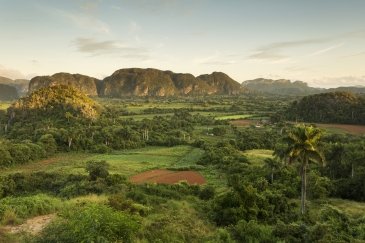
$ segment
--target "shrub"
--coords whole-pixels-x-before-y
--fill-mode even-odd
[[[102,154],[108,153],[112,150],[109,147],[103,144],[99,144],[101,145],[96,145],[92,147],[92,152]]]
[[[109,173],[108,171],[109,165],[106,161],[88,161],[86,165],[86,170],[89,174],[91,180],[95,180],[98,178],[104,178],[108,177]]]
[[[10,221],[14,221],[16,219],[25,219],[34,216],[47,214],[52,213],[58,210],[61,206],[61,200],[42,194],[37,195],[21,197],[7,197],[0,200],[0,219],[3,221],[8,221],[7,223],[13,223],[9,222],[9,218],[15,219]]]
[[[240,220],[237,224],[233,229],[233,234],[238,241],[241,242],[276,242],[275,237],[273,237],[272,232],[272,228],[269,226],[260,224],[256,221],[251,221],[247,222],[244,220]]]
[[[135,217],[133,217],[125,213],[116,211],[107,206],[98,204],[89,204],[82,208],[77,207],[61,214],[61,218],[50,224],[35,241],[38,242],[46,242],[44,243],[53,242],[67,242],[71,243],[86,242],[132,242],[135,234],[139,228],[139,224]]]

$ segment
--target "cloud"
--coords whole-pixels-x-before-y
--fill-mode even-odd
[[[342,57],[344,58],[357,57],[361,56],[365,56],[365,51],[361,52],[360,52],[345,56]]]
[[[80,7],[81,9],[86,12],[92,13],[97,11],[101,2],[103,2],[100,0],[83,0],[82,2],[81,0]]]
[[[222,54],[218,52],[214,53],[216,54],[210,56],[196,59],[195,62],[199,64],[208,65],[219,65],[217,66],[225,65],[229,65],[237,63],[237,57],[239,57],[239,55],[226,54]]]
[[[140,31],[142,29],[140,25],[136,22],[134,21],[130,21],[128,27],[128,28],[131,33],[135,33]]]
[[[54,11],[56,12],[56,14],[68,20],[78,27],[79,28],[81,28],[95,31],[101,33],[109,33],[110,31],[108,24],[107,24],[101,20],[90,14],[86,12],[78,12],[76,13],[58,9]]]
[[[195,7],[203,1],[199,0],[195,0],[188,3],[190,4],[186,4],[185,1],[177,0],[125,0],[121,2],[125,6],[131,7],[144,11],[154,14],[163,14],[168,13],[166,14],[174,15],[178,14],[186,16],[191,15],[197,8]],[[116,9],[114,4],[112,7]]]
[[[0,65],[0,76],[12,79],[21,79],[25,78],[25,75],[18,70],[10,68],[8,68],[2,65]]]
[[[76,38],[72,43],[76,48],[80,52],[89,54],[94,55],[109,55],[126,58],[131,59],[148,59],[149,55],[149,50],[143,47],[133,46],[121,41],[112,40],[108,40],[100,41],[93,38]]]
[[[308,82],[314,86],[323,87],[331,88],[329,87],[349,86],[365,86],[365,75],[361,76],[353,76],[333,77],[325,77],[317,79],[314,79]]]
[[[293,41],[276,42],[259,48],[255,50],[255,52],[248,57],[248,59],[257,61],[260,60],[274,62],[280,62],[285,61],[290,59],[290,57],[286,55],[282,54],[282,52],[289,48],[294,48],[311,45],[324,43],[328,41],[330,39],[326,38],[319,38],[315,39],[308,39]]]
[[[328,52],[335,49],[342,47],[344,44],[345,43],[342,43],[335,45],[319,50],[312,53],[308,55],[310,57],[317,56]]]
[[[361,39],[365,38],[365,30],[358,30],[360,31],[355,31],[343,33],[336,35],[329,36],[320,38],[312,38],[299,40],[278,42],[273,43],[257,48],[252,54],[247,57],[250,60],[261,61],[274,62],[282,62],[290,59],[290,55],[282,54],[291,49],[307,47],[330,43],[336,41],[336,42],[341,41],[352,39]],[[339,48],[345,44],[341,43],[322,49],[318,50],[306,56],[317,56],[338,48]]]

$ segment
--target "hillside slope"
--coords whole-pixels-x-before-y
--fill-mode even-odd
[[[242,86],[252,91],[263,93],[266,93],[278,95],[306,95],[319,93],[324,91],[323,89],[313,88],[314,87],[309,87],[307,83],[301,81],[297,81],[291,82],[290,80],[282,79],[277,80],[258,78],[260,79],[249,80],[242,82]]]
[[[32,92],[41,88],[47,87],[51,86],[62,85],[72,86],[87,94],[91,96],[98,96],[98,85],[99,81],[95,78],[90,77],[85,75],[77,74],[61,73],[57,73],[51,76],[37,76],[30,80],[29,87],[29,92]]]
[[[3,84],[11,86],[16,88],[18,95],[21,96],[25,95],[28,92],[29,80],[23,79],[17,79],[13,80],[9,78],[3,77],[0,76],[0,84]]]
[[[1,84],[0,82],[0,100],[10,100],[17,99],[18,97],[18,93],[15,87],[9,85]]]
[[[360,124],[365,124],[365,99],[352,93],[344,92],[333,92],[331,93],[325,93],[307,96],[298,101],[293,102],[286,112],[285,115],[288,119],[307,122],[330,123]]]
[[[108,77],[103,80],[101,95],[108,97],[137,96],[165,96],[188,95],[209,95],[214,94],[229,95],[242,93],[244,90],[239,83],[235,81],[225,74],[216,72],[195,77],[191,74],[184,74],[174,73],[170,71],[163,71],[156,69],[148,69],[133,68],[129,69],[122,69],[118,70]]]

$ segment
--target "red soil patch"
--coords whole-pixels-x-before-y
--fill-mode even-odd
[[[160,170],[152,170],[150,171],[144,172],[131,177],[130,180],[131,182],[136,184],[140,184],[148,182],[150,183],[169,184],[174,184],[183,181],[187,182],[189,184],[197,184],[201,185],[206,183],[205,179],[199,172],[193,171],[180,171]]]
[[[229,122],[231,125],[238,126],[249,126],[253,124],[255,124],[258,122],[254,120],[240,119],[242,120],[233,120]]]
[[[358,135],[360,135],[365,134],[365,126],[361,125],[355,125],[337,124],[317,124],[315,125],[321,128],[331,128],[338,129],[342,130],[351,134]]]

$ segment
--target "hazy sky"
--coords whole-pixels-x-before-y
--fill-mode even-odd
[[[260,77],[302,80],[313,86],[365,85],[365,0],[72,0],[0,0],[0,75],[12,78],[30,78],[37,75],[45,75],[61,72],[79,73],[102,78],[121,68],[136,67],[150,67],[177,72],[189,72],[195,75],[217,71],[225,72],[239,82]]]

